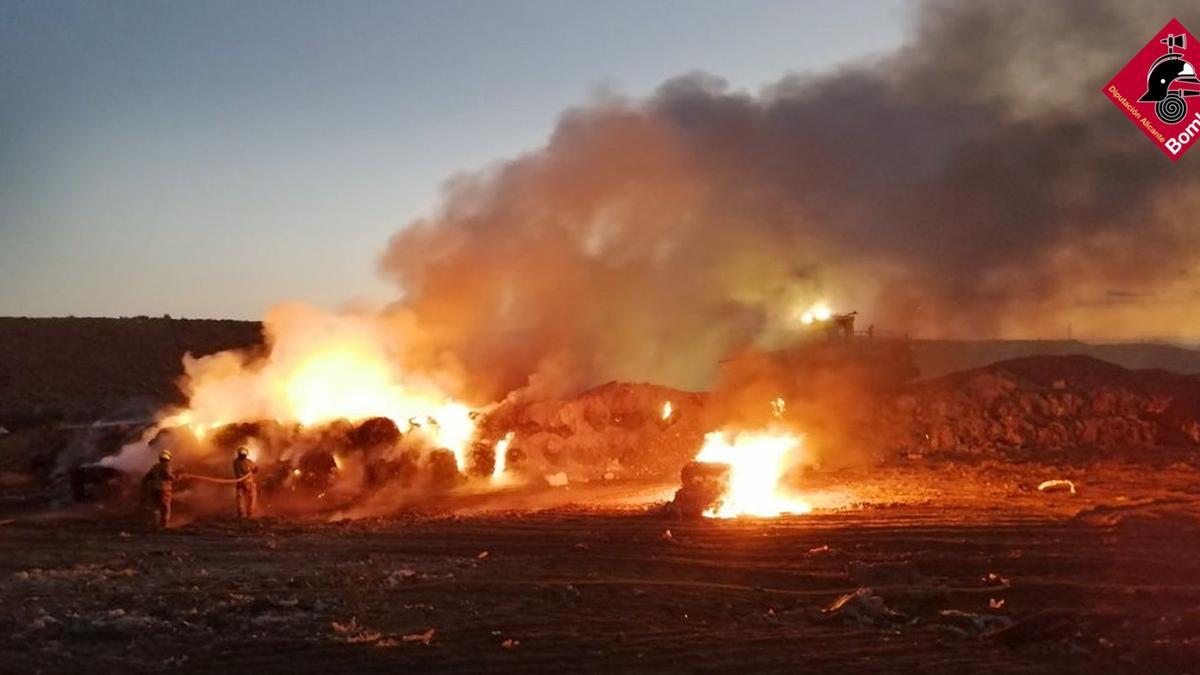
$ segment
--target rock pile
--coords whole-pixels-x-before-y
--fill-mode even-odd
[[[1020,358],[912,385],[885,401],[869,433],[878,446],[911,453],[998,454],[1017,459],[1062,452],[1109,453],[1168,447],[1194,447],[1200,445],[1200,378],[1161,371],[1133,371],[1086,356]]]

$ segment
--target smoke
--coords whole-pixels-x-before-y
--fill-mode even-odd
[[[696,73],[669,80],[645,100],[605,97],[565,112],[545,146],[497,167],[450,181],[438,214],[398,231],[383,258],[382,269],[403,291],[393,310],[420,339],[409,347],[417,362],[454,365],[465,393],[490,400],[527,385],[526,394],[553,394],[605,380],[649,380],[686,389],[709,386],[718,360],[743,347],[786,343],[799,312],[825,298],[840,310],[857,309],[879,328],[929,337],[1060,337],[1071,324],[1076,336],[1106,338],[1182,335],[1200,307],[1200,229],[1195,227],[1197,163],[1170,164],[1100,93],[1101,86],[1170,16],[1200,26],[1200,13],[1181,4],[1074,1],[1054,3],[920,3],[910,41],[897,52],[819,74],[790,74],[757,95],[733,90],[716,77]]]

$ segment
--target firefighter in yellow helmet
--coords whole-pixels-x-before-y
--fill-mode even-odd
[[[145,475],[142,481],[143,498],[145,504],[152,515],[157,525],[164,528],[168,526],[170,520],[175,476],[171,468],[171,452],[164,450],[159,455],[159,461]]]
[[[248,449],[244,446],[238,448],[236,457],[233,463],[233,471],[235,478],[239,480],[236,486],[236,494],[238,513],[239,518],[246,519],[253,518],[257,496],[256,475],[258,468],[254,461],[250,459]]]

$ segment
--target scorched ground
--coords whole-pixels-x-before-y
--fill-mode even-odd
[[[402,514],[396,517],[339,522],[271,518],[248,524],[213,519],[162,533],[129,520],[85,512],[5,522],[0,528],[0,601],[4,606],[0,666],[2,672],[230,672],[394,672],[404,668],[443,672],[683,671],[728,673],[735,670],[897,672],[1187,672],[1200,645],[1200,538],[1195,470],[1180,463],[1148,471],[1121,462],[1086,467],[915,462],[867,471],[831,472],[809,486],[815,495],[840,495],[850,487],[857,499],[839,508],[782,518],[677,521],[655,506],[618,506],[671,486],[625,485],[521,495],[534,510],[491,512],[486,502],[463,500],[433,505],[442,515]],[[1053,476],[1075,480],[1079,493],[1037,491],[1038,483]],[[584,508],[570,503],[612,503]]]

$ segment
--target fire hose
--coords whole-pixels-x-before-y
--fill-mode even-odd
[[[246,474],[239,478],[233,479],[222,478],[193,474],[183,473],[178,475],[178,479],[196,479],[208,482],[224,484],[236,484],[244,482],[251,478],[255,474],[251,473]]]

